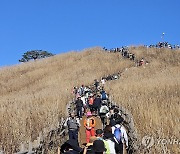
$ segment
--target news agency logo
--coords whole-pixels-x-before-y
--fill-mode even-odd
[[[142,139],[142,144],[145,148],[149,148],[153,146],[154,145],[172,145],[177,144],[175,145],[180,145],[180,139],[174,138],[162,138],[154,139],[153,137],[149,136],[144,136]]]
[[[147,148],[149,148],[153,146],[154,144],[154,138],[149,136],[144,136],[142,139],[142,145],[146,147]]]

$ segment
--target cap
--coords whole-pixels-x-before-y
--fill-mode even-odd
[[[103,130],[101,129],[97,129],[96,132],[96,134],[101,135],[103,132]]]
[[[92,116],[92,113],[91,112],[87,112],[86,116],[87,115],[88,116]]]

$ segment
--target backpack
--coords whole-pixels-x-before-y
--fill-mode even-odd
[[[122,138],[121,127],[119,128],[115,126],[114,135],[116,139],[119,143],[122,142]]]
[[[116,113],[111,116],[111,120],[112,120],[116,123],[118,122],[116,121],[121,121],[121,122],[125,120],[121,117],[121,115],[117,113]]]
[[[67,123],[68,129],[78,129],[79,125],[76,118],[74,119],[68,119]]]
[[[102,100],[106,100],[107,98],[107,96],[105,92],[103,92],[101,96]]]
[[[104,113],[104,114],[108,112],[107,106],[101,106],[100,111],[98,112],[103,113]]]

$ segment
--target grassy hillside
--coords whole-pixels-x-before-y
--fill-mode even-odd
[[[71,93],[74,86],[80,86],[81,84],[88,85],[94,82],[94,79],[99,78],[108,73],[110,74],[116,72],[123,70],[124,68],[133,66],[133,63],[123,59],[119,54],[111,54],[103,52],[100,48],[91,48],[93,49],[88,49],[82,52],[72,52],[65,54],[57,55],[53,57],[45,59],[18,65],[16,66],[4,68],[0,70],[0,86],[1,84],[0,97],[0,144],[6,147],[6,150],[14,151],[17,145],[22,141],[27,141],[30,139],[34,140],[37,136],[39,131],[46,127],[51,127],[52,124],[57,124],[57,120],[63,114],[65,114],[65,106],[72,98]]]
[[[143,57],[150,62],[149,64],[144,67],[132,68],[129,69],[123,73],[121,80],[115,81],[108,83],[107,90],[113,97],[114,100],[129,110],[133,115],[135,122],[136,127],[141,138],[146,135],[154,137],[155,145],[151,148],[153,149],[152,153],[164,153],[164,151],[171,153],[180,153],[179,145],[177,144],[171,145],[166,143],[166,141],[162,141],[159,145],[157,139],[180,139],[180,123],[179,119],[180,115],[180,74],[180,51],[175,51],[163,49],[148,49],[139,47],[141,48],[132,48],[131,52],[136,54],[139,58]],[[161,143],[165,143],[164,145]]]
[[[13,151],[20,142],[35,138],[42,129],[57,123],[58,118],[65,114],[65,107],[68,101],[72,99],[71,93],[73,86],[88,85],[92,83],[96,79],[108,74],[112,74],[128,68],[122,75],[120,80],[108,82],[105,89],[112,95],[114,100],[122,105],[130,111],[134,117],[135,125],[141,138],[145,135],[151,135],[156,138],[171,137],[178,138],[180,125],[179,121],[180,113],[179,103],[180,97],[180,62],[180,51],[176,51],[161,49],[147,49],[142,47],[136,48],[130,48],[131,52],[136,54],[137,58],[145,57],[150,63],[144,67],[133,67],[135,66],[133,62],[127,59],[123,59],[119,53],[107,53],[98,48],[87,49],[82,52],[72,52],[65,54],[58,55],[45,59],[18,65],[12,67],[2,68],[0,71],[0,83],[1,87],[0,94],[0,144],[6,147],[8,151]],[[176,145],[169,145],[168,148],[176,154],[178,149]],[[158,146],[153,146],[153,151],[160,153],[162,149],[159,144]]]

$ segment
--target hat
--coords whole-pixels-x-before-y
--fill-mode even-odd
[[[106,149],[103,141],[101,140],[95,140],[92,147],[94,152],[102,152],[106,151]]]
[[[91,112],[87,112],[86,116],[87,115],[88,116],[92,116],[92,113]]]
[[[76,113],[72,112],[71,111],[70,116],[75,116],[75,114]]]
[[[103,130],[101,129],[97,129],[96,132],[97,135],[101,135],[103,132]]]

